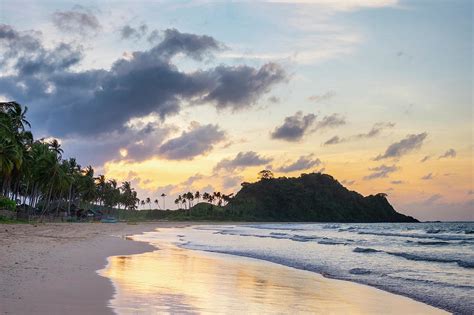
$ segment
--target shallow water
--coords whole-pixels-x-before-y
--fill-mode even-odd
[[[148,233],[140,238],[146,241],[165,240],[183,248],[231,254],[267,260],[280,264],[323,274],[328,277],[353,281],[370,285],[392,292],[405,295],[452,312],[470,314],[474,313],[474,223],[431,223],[429,224],[264,224],[199,226]]]
[[[222,254],[207,253],[179,248],[170,244],[159,242],[160,250],[139,255],[110,257],[108,267],[100,273],[111,279],[116,287],[116,294],[110,305],[118,314],[189,314],[200,313],[277,314],[302,313],[313,314],[442,314],[442,311],[404,297],[398,296],[369,287],[348,282],[328,279],[312,272],[299,270],[259,260]],[[166,232],[180,233],[180,230],[171,230]]]

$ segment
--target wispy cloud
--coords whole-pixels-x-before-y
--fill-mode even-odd
[[[261,156],[257,153],[253,151],[249,151],[247,152],[239,152],[234,158],[230,158],[224,159],[217,163],[215,167],[214,166],[214,171],[218,171],[222,169],[224,170],[231,171],[238,169],[242,169],[253,166],[259,166],[267,164],[273,160],[273,158]]]
[[[452,158],[456,157],[457,153],[454,149],[450,148],[452,149],[447,150],[443,155],[439,156],[439,159],[448,158]]]
[[[425,131],[424,133],[407,135],[405,138],[398,142],[393,143],[386,149],[385,153],[377,156],[374,160],[380,160],[390,158],[399,158],[404,155],[421,147],[424,141],[428,135]]]
[[[292,172],[296,171],[307,170],[311,168],[319,166],[321,164],[321,160],[319,158],[315,158],[313,153],[305,156],[300,156],[299,159],[293,162],[282,166],[276,169],[276,171],[286,173]]]
[[[389,176],[389,174],[396,172],[400,168],[395,165],[388,166],[384,164],[373,168],[369,168],[369,170],[373,172],[363,178],[366,180],[369,180],[381,178],[385,178]]]

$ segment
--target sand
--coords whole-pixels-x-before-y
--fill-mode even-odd
[[[293,292],[292,303],[298,303],[302,292],[315,297],[315,303],[319,303],[319,311],[326,309],[336,313],[345,313],[349,310],[357,310],[353,313],[377,313],[381,310],[392,310],[392,313],[433,314],[442,311],[413,300],[350,282],[327,279],[319,275],[274,264],[225,255],[211,254],[175,248],[158,250],[147,243],[130,240],[127,236],[162,228],[186,226],[191,223],[158,222],[129,225],[124,223],[114,224],[86,223],[76,224],[0,225],[0,314],[113,314],[112,305],[123,313],[127,313],[119,303],[125,299],[135,303],[138,313],[146,314],[150,311],[166,312],[209,311],[230,310],[225,303],[229,297],[236,298],[236,305],[244,306],[245,290],[250,290],[247,295],[252,297],[255,292],[261,292],[261,283],[270,283],[272,287],[274,310],[282,309],[278,301],[290,302],[289,292]],[[166,288],[155,292],[165,308],[145,308],[140,297],[140,287],[127,291],[138,283],[142,290],[148,283],[154,288]],[[187,304],[177,298],[201,299],[197,309],[186,309]],[[297,287],[282,294],[278,291],[291,284]],[[252,309],[235,307],[234,312],[248,313]],[[132,262],[139,268],[123,269]],[[139,271],[142,276],[133,277],[132,270]],[[267,311],[256,304],[252,310]],[[128,271],[127,276],[120,277],[120,270]],[[228,276],[230,270],[237,270],[236,276]],[[195,286],[192,292],[188,292],[192,282]],[[149,266],[150,274],[142,273]],[[155,264],[158,260],[162,263],[161,267]],[[235,279],[239,280],[240,286],[236,285]],[[300,281],[290,281],[296,278]]]
[[[152,250],[153,247],[145,243],[126,240],[125,236],[153,230],[158,227],[176,226],[176,224],[163,222],[149,224],[129,225],[124,223],[112,224],[91,223],[31,225],[27,224],[11,225],[0,224],[0,314],[113,314],[108,304],[114,293],[113,285],[108,279],[98,275],[96,271],[105,267],[108,256],[136,254]]]

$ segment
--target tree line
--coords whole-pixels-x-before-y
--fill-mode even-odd
[[[94,204],[109,207],[122,207],[126,209],[136,209],[139,201],[137,193],[128,181],[123,182],[120,187],[115,179],[106,179],[103,175],[95,176],[93,166],[82,167],[77,163],[75,158],[63,159],[63,150],[57,140],[34,139],[29,122],[26,117],[28,109],[15,102],[0,102],[0,199],[8,198],[20,204],[41,210],[41,214],[59,212],[60,208],[66,208],[67,214],[71,214],[72,205],[79,207],[89,207]]]

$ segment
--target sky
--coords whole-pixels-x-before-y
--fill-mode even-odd
[[[81,166],[91,165],[111,179],[130,180],[142,198],[157,198],[163,193],[168,194],[166,207],[174,207],[173,201],[177,194],[189,191],[236,193],[244,181],[255,181],[259,170],[270,169],[278,176],[294,177],[302,173],[319,172],[330,174],[348,188],[366,195],[384,192],[396,210],[423,220],[474,220],[473,153],[473,5],[471,1],[324,0],[274,1],[0,1],[0,100],[15,100],[26,106],[35,137],[58,138],[67,156],[76,157]]]

